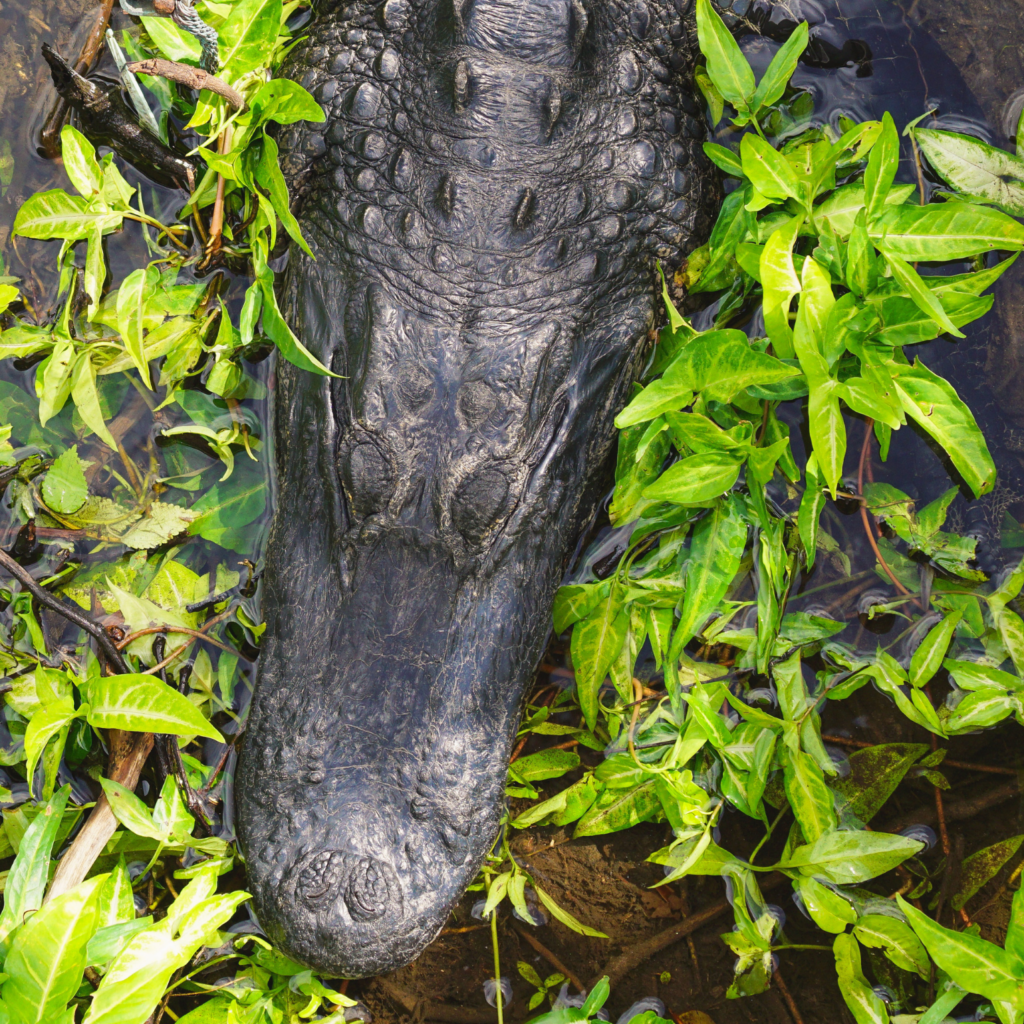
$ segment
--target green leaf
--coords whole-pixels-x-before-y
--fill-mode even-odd
[[[1007,609],[1003,609],[996,617],[1001,638],[1006,649],[1018,673],[1024,672],[1024,622],[1019,615]]]
[[[517,828],[526,828],[536,824],[563,826],[579,819],[595,801],[601,789],[601,784],[596,782],[592,774],[588,773],[580,780],[554,796],[531,807],[512,820],[510,824]]]
[[[519,758],[511,764],[510,769],[518,778],[527,781],[535,781],[559,777],[581,765],[579,755],[568,750],[544,750]]]
[[[803,874],[840,884],[852,884],[868,880],[891,870],[923,848],[923,843],[903,836],[874,832],[852,831],[834,831],[823,835],[813,843],[799,847],[777,866],[781,868],[796,868]]]
[[[73,186],[82,196],[87,198],[101,191],[103,186],[103,177],[101,168],[95,154],[95,148],[89,140],[71,125],[64,125],[61,131],[61,154],[66,172]]]
[[[814,454],[821,474],[835,497],[842,476],[847,445],[845,425],[839,403],[840,385],[837,381],[829,379],[824,381],[811,390],[808,402],[808,423]]]
[[[911,684],[916,687],[921,687],[930,681],[941,666],[956,628],[963,616],[962,611],[956,611],[946,615],[940,622],[931,629],[921,642],[913,654],[908,671]]]
[[[759,111],[776,103],[782,96],[796,69],[800,57],[807,47],[809,30],[808,22],[802,22],[793,31],[789,38],[777,52],[757,87],[750,104],[755,117]]]
[[[6,878],[3,910],[0,914],[0,950],[7,945],[11,933],[21,925],[28,914],[42,906],[44,892],[49,878],[50,856],[70,793],[70,786],[66,785],[59,790],[30,824],[21,839],[17,854]]]
[[[170,841],[170,832],[155,823],[148,807],[128,789],[115,781],[101,777],[100,782],[112,812],[119,822],[135,834],[164,844]]]
[[[856,922],[858,915],[856,910],[846,898],[829,886],[815,879],[804,876],[799,876],[793,880],[794,888],[799,894],[805,908],[816,925],[830,934],[839,934],[845,931],[847,925]]]
[[[662,378],[654,381],[637,394],[621,413],[615,418],[615,426],[621,430],[652,420],[666,412],[681,409],[692,402],[694,394],[692,389],[674,380]]]
[[[34,782],[35,768],[49,740],[56,736],[70,724],[80,714],[74,707],[72,698],[66,697],[49,704],[33,715],[26,729],[24,739],[26,774],[31,792]],[[61,753],[63,750],[63,738],[58,743]],[[60,753],[56,757],[59,762]]]
[[[670,501],[680,504],[700,504],[708,502],[730,490],[737,480],[744,461],[742,455],[725,452],[706,452],[687,457],[672,465],[653,483],[643,489],[643,497],[656,501]]]
[[[804,549],[808,572],[815,563],[820,515],[824,507],[826,499],[824,489],[826,485],[825,479],[819,475],[816,457],[812,451],[807,460],[805,488],[801,498],[797,516],[798,532]]]
[[[664,379],[703,394],[709,400],[728,402],[739,392],[752,385],[777,383],[799,375],[798,369],[752,348],[743,332],[736,330],[719,330],[700,335],[688,344],[665,371]]]
[[[77,453],[77,446],[73,446],[61,454],[54,462],[44,477],[41,489],[43,499],[48,507],[59,513],[71,514],[79,510],[88,496],[88,486]]]
[[[893,916],[870,913],[859,918],[852,932],[861,944],[867,947],[883,949],[887,957],[900,969],[917,973],[927,981],[930,973],[930,964],[927,952],[915,933],[908,924]]]
[[[96,227],[104,233],[115,230],[122,223],[122,214],[115,212],[96,210],[91,202],[79,196],[73,196],[59,189],[35,193],[19,208],[12,230],[14,234],[39,240],[60,239],[73,241],[87,238]]]
[[[882,121],[882,132],[870,152],[864,178],[865,199],[868,222],[874,221],[885,205],[887,196],[893,184],[898,167],[900,152],[899,137],[891,114],[885,112]]]
[[[81,985],[86,961],[86,947],[96,927],[98,895],[107,877],[98,874],[48,903],[31,915],[14,936],[4,967],[7,977],[2,989],[2,1001],[18,1024],[48,1024],[62,1019],[66,1007]]]
[[[1019,999],[1021,983],[1024,979],[1024,966],[1012,956],[995,945],[967,932],[955,932],[940,925],[915,908],[900,896],[896,896],[899,906],[936,964],[950,976],[955,983],[966,990],[994,1000],[1014,1001]]]
[[[592,730],[596,725],[598,706],[598,691],[625,642],[629,623],[629,614],[624,605],[624,592],[622,587],[613,585],[607,597],[587,619],[574,625],[571,643],[572,662],[576,673],[577,696],[588,727]]]
[[[219,30],[221,70],[218,75],[230,83],[236,82],[241,76],[265,65],[268,50],[280,31],[282,7],[281,0],[241,0],[231,8],[231,13]]]
[[[152,386],[145,349],[144,330],[148,301],[152,290],[159,278],[158,267],[134,269],[124,280],[117,291],[116,313],[118,328],[126,348],[145,385],[152,391]]]
[[[268,190],[273,207],[289,236],[312,258],[313,255],[303,236],[297,220],[291,211],[287,186],[278,162],[278,147],[276,141],[268,135],[263,138],[260,160],[256,170],[256,180]]]
[[[283,357],[301,369],[325,376],[337,376],[312,355],[293,333],[280,312],[274,287],[273,272],[264,264],[262,271],[256,274],[263,293],[262,324],[265,334],[277,346]]]
[[[661,803],[657,794],[657,776],[648,775],[637,785],[630,788],[607,788],[600,793],[595,801],[582,816],[573,834],[573,838],[610,833],[627,829],[645,821],[649,821],[661,813]]]
[[[889,1016],[885,1003],[867,981],[862,971],[860,949],[857,941],[852,935],[841,934],[836,936],[833,948],[839,987],[844,1000],[857,1024],[888,1024]]]
[[[822,771],[811,757],[802,751],[795,751],[783,746],[784,785],[787,798],[806,840],[812,843],[836,828],[837,821],[833,805],[832,792],[825,783]]]
[[[96,385],[96,375],[89,351],[85,350],[79,354],[74,364],[71,377],[71,397],[84,423],[110,448],[116,450],[117,444],[107,426],[104,418]]]
[[[983,848],[965,858],[961,866],[958,886],[950,901],[953,910],[960,910],[984,885],[990,881],[1017,852],[1024,841],[1024,835],[1018,835]]]
[[[551,914],[555,918],[575,932],[587,936],[606,939],[610,937],[604,933],[583,924],[557,904],[541,887],[534,882],[534,889],[539,899]],[[593,992],[597,992],[597,985]]]
[[[151,675],[130,673],[114,676],[91,679],[87,686],[90,708],[87,721],[95,727],[157,733],[180,736],[205,736],[224,743],[222,736],[209,722],[192,702],[174,688]]]
[[[1024,216],[1024,159],[1006,152],[967,135],[930,129],[913,129],[913,136],[936,172],[951,186],[961,192],[996,204],[1007,213],[1016,216]]]
[[[291,124],[302,120],[318,123],[324,122],[325,116],[323,109],[308,91],[297,82],[282,78],[275,78],[260,86],[249,102],[252,113],[252,123],[257,124],[267,121],[275,121],[280,124]]]
[[[1005,695],[1006,691],[995,691],[987,688],[976,692],[968,693],[956,706],[945,722],[946,731],[950,735],[970,732],[997,724],[1022,707],[1019,697]]]
[[[704,153],[722,170],[728,175],[742,179],[745,175],[741,161],[732,150],[713,142],[703,142]]]
[[[857,214],[866,207],[866,193],[863,181],[859,181],[841,186],[828,194],[822,202],[814,208],[816,221],[827,220],[836,234],[842,238],[848,238],[853,230]],[[885,198],[885,206],[900,206],[909,199],[916,189],[916,185],[906,184],[892,187]]]
[[[801,290],[801,282],[796,272],[793,259],[793,248],[803,222],[803,216],[796,216],[773,231],[766,241],[760,260],[760,271],[764,292],[763,304],[766,330],[777,354],[783,358],[792,358],[795,354],[792,329],[789,324],[789,314],[791,299]]]
[[[190,511],[200,514],[188,527],[188,533],[222,545],[231,541],[236,532],[248,525],[262,515],[266,507],[267,484],[261,468],[242,465],[229,480],[216,483],[193,504]]]
[[[744,134],[741,140],[741,158],[743,172],[760,194],[770,199],[781,200],[789,198],[800,199],[800,190],[795,173],[786,158],[761,137],[753,134]]]
[[[879,246],[894,277],[904,288],[920,309],[933,319],[942,330],[960,338],[966,337],[955,325],[945,310],[941,301],[927,286],[924,281],[913,267],[898,256],[888,251],[884,242],[879,242]]]
[[[971,412],[959,398],[950,384],[930,371],[917,359],[912,367],[900,366],[894,379],[904,411],[942,446],[960,474],[978,497],[991,491],[995,483],[996,470],[984,438]]]
[[[701,51],[706,58],[708,75],[715,86],[725,99],[741,110],[745,110],[755,92],[755,81],[753,72],[738,44],[708,0],[697,0],[697,17],[698,39]]]
[[[911,205],[892,207],[887,206],[870,226],[871,237],[885,246],[886,255],[894,255],[910,262],[927,261],[946,261],[964,259],[996,249],[1019,250],[1024,247],[1024,226],[998,210],[958,201],[951,201],[943,204],[933,204],[922,207]]]

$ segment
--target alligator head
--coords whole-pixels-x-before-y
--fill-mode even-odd
[[[297,960],[331,974],[356,977],[386,972],[411,960],[437,934],[498,834],[509,753],[525,691],[548,635],[553,594],[604,486],[614,442],[613,416],[627,399],[656,322],[655,260],[675,260],[707,230],[718,188],[700,149],[705,129],[692,95],[692,0],[358,0],[323,12],[289,69],[324,105],[326,124],[291,129],[280,141],[315,261],[293,252],[284,290],[288,315],[302,341],[339,376],[329,379],[278,363],[274,407],[278,499],[264,578],[265,640],[237,782],[238,831],[258,917],[270,937]]]

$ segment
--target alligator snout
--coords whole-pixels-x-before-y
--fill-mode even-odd
[[[476,873],[500,830],[508,760],[525,691],[548,636],[553,595],[607,481],[616,412],[624,405],[653,335],[657,304],[655,260],[680,256],[706,232],[719,192],[700,147],[704,132],[691,82],[691,0],[359,0],[324,13],[290,68],[325,106],[326,124],[291,128],[280,144],[314,261],[293,250],[283,296],[289,321],[304,344],[339,376],[327,380],[280,361],[273,400],[277,500],[264,577],[265,640],[236,782],[238,832],[259,921],[290,956],[330,974],[356,978],[399,968],[431,941]]]

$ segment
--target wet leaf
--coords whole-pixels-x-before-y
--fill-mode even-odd
[[[50,1024],[63,1016],[66,1007],[81,985],[86,961],[86,947],[96,927],[98,894],[107,877],[99,874],[49,902],[30,916],[14,937],[4,965],[7,977],[2,988],[3,1003],[18,1024]]]
[[[673,464],[653,483],[643,488],[643,497],[653,501],[671,501],[677,504],[699,504],[708,503],[730,489],[736,483],[744,460],[741,455],[724,452],[706,452],[687,457]]]
[[[580,762],[579,755],[571,751],[559,750],[544,750],[519,758],[511,764],[510,769],[518,778],[527,781],[535,781],[559,777],[579,766]]]
[[[911,927],[896,917],[874,913],[869,913],[859,918],[852,932],[861,944],[870,948],[881,948],[889,959],[900,969],[916,973],[927,980],[930,973],[930,964],[927,952]]]
[[[967,258],[993,250],[1020,250],[1024,245],[1024,226],[998,210],[956,201],[941,204],[933,204],[922,207],[913,205],[885,208],[870,226],[872,240],[884,242],[886,252],[912,263],[919,261],[947,261]]]
[[[889,1015],[884,1002],[867,981],[862,971],[860,949],[857,941],[852,935],[842,934],[836,936],[833,947],[840,992],[853,1017],[857,1024],[888,1024]]]
[[[868,222],[873,220],[882,210],[886,203],[886,198],[893,184],[898,167],[900,152],[899,137],[891,114],[887,112],[883,116],[881,134],[870,152],[864,178],[865,204]]]
[[[1006,212],[1015,216],[1024,216],[1024,159],[987,144],[973,137],[957,133],[918,128],[913,130],[913,134],[923,152],[935,170],[946,182],[959,191],[997,204]]]
[[[88,494],[88,486],[77,453],[77,446],[73,446],[60,455],[54,462],[44,478],[41,489],[42,496],[48,507],[59,513],[71,514],[77,512],[85,502]]]
[[[1024,980],[1024,966],[1007,952],[975,935],[964,932],[959,933],[941,926],[898,895],[898,904],[935,963],[951,977],[961,988],[994,1000],[1014,1001],[1019,997],[1020,987]]]
[[[984,438],[971,412],[958,396],[950,384],[930,371],[917,359],[911,367],[901,367],[894,379],[904,411],[942,446],[961,475],[977,497],[987,494],[995,485],[996,469]]]
[[[121,225],[122,215],[117,212],[97,210],[91,202],[79,196],[74,196],[58,189],[34,194],[21,206],[15,218],[12,230],[14,234],[39,240],[62,239],[73,241],[87,238],[94,229],[99,229],[103,234],[112,231]]]
[[[793,31],[782,47],[777,51],[757,87],[751,100],[750,105],[755,114],[763,108],[773,105],[781,98],[790,79],[795,71],[800,57],[807,47],[809,30],[807,22],[801,22]]]
[[[941,666],[956,628],[963,616],[960,610],[947,615],[929,631],[913,654],[908,671],[911,684],[916,687],[923,686],[930,681]]]
[[[554,917],[573,931],[577,933],[597,938],[609,938],[606,934],[583,924],[561,907],[534,881],[534,888],[538,897],[543,904]],[[593,992],[597,992],[599,987],[595,986]]]
[[[793,170],[785,157],[763,139],[754,134],[744,134],[741,140],[741,159],[743,172],[760,194],[770,199],[781,200],[788,198],[800,199],[800,188]]]
[[[627,789],[607,788],[600,793],[595,801],[581,818],[573,834],[574,838],[585,836],[605,834],[630,828],[644,821],[648,821],[661,813],[661,803],[656,791],[657,775],[648,775],[639,785]]]
[[[957,889],[949,901],[954,910],[960,910],[984,885],[990,881],[1017,852],[1024,841],[1024,835],[1019,835],[983,848],[965,858],[961,866],[960,879]]]
[[[708,75],[723,98],[741,110],[746,109],[755,91],[754,74],[734,37],[708,0],[697,0],[696,10],[699,46],[706,59]]]
[[[684,598],[679,620],[672,638],[669,659],[678,658],[683,648],[701,627],[718,605],[731,585],[739,569],[747,538],[748,526],[738,497],[732,497],[714,506],[711,512],[694,526],[690,555],[684,570]]]
[[[822,771],[812,758],[802,751],[795,751],[783,746],[784,783],[786,795],[806,841],[811,844],[837,827],[837,821],[833,805],[832,792],[825,783]]]
[[[195,704],[172,687],[150,675],[131,673],[90,680],[87,688],[90,708],[88,722],[96,728],[112,728],[138,732],[150,732],[181,736],[204,736],[224,743],[222,736],[200,712]]]
[[[61,131],[61,154],[65,170],[73,186],[82,196],[87,198],[101,191],[103,184],[102,172],[95,154],[95,148],[89,140],[71,125],[64,125]]]
[[[554,796],[535,805],[514,818],[510,823],[515,828],[526,828],[532,825],[550,825],[563,826],[579,819],[595,801],[602,787],[589,773],[580,780]]]
[[[837,891],[814,878],[800,876],[793,880],[794,889],[798,892],[805,908],[814,922],[823,930],[832,934],[839,934],[845,931],[847,926],[857,921],[858,915],[852,904]]]
[[[923,843],[903,836],[874,832],[850,831],[834,831],[824,834],[812,844],[799,847],[786,860],[778,862],[780,868],[797,869],[803,874],[840,884],[851,884],[868,880],[891,870],[923,848]]]
[[[42,906],[44,892],[49,878],[50,857],[70,792],[70,786],[66,785],[53,796],[28,827],[19,844],[17,855],[7,874],[3,909],[0,913],[0,948],[7,947],[11,935],[22,923],[26,915]]]
[[[576,675],[577,695],[587,725],[592,731],[596,724],[598,708],[598,691],[625,642],[629,623],[629,614],[625,607],[623,587],[614,584],[605,599],[587,619],[574,627],[571,642],[571,656]]]

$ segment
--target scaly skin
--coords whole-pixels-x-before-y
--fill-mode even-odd
[[[264,580],[267,630],[236,787],[238,831],[259,919],[273,941],[299,961],[333,975],[356,977],[387,972],[412,960],[436,935],[498,835],[508,759],[524,695],[548,634],[554,592],[601,492],[615,438],[613,418],[630,393],[657,318],[654,260],[674,260],[702,240],[717,209],[718,184],[699,147],[706,131],[693,97],[691,0],[470,0],[386,0],[323,11],[290,67],[327,110],[327,124],[290,129],[282,139],[286,170],[301,199],[301,222],[317,261],[292,253],[286,284],[287,312],[300,338],[341,377],[331,381],[278,363],[274,414],[278,497]]]

